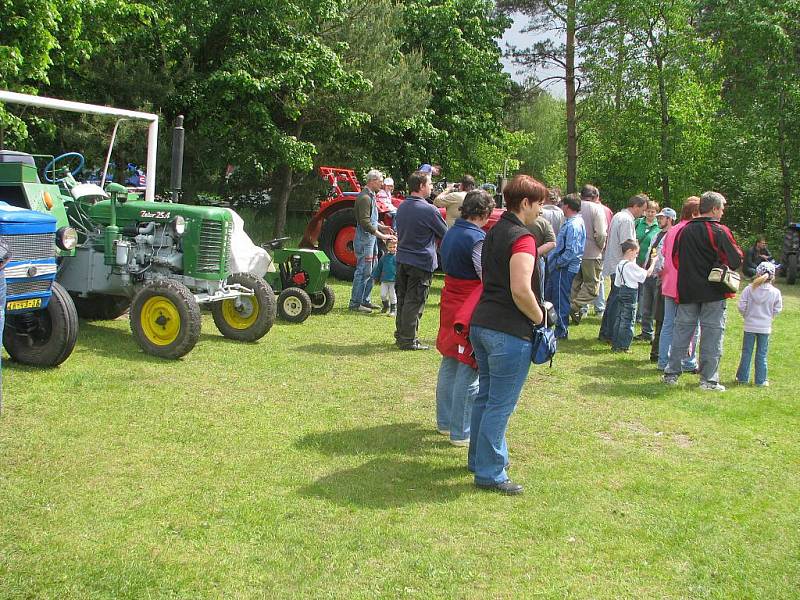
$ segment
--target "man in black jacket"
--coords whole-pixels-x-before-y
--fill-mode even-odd
[[[705,192],[700,199],[700,216],[689,222],[676,238],[671,258],[678,274],[678,308],[676,316],[669,362],[664,372],[664,384],[675,385],[681,372],[681,359],[687,355],[689,343],[699,322],[701,329],[699,370],[701,390],[725,391],[725,387],[719,383],[719,365],[722,353],[726,316],[726,298],[733,296],[723,284],[707,281],[711,269],[722,264],[736,271],[742,264],[742,253],[729,229],[719,222],[724,212],[726,199],[718,192]]]

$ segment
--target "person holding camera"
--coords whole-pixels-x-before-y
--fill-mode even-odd
[[[472,191],[476,187],[474,178],[470,175],[466,174],[462,177],[460,184],[451,183],[438,195],[434,199],[434,205],[440,208],[446,208],[446,222],[448,227],[451,227],[459,216],[461,207],[468,192]]]

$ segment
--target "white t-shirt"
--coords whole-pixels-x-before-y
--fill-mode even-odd
[[[626,286],[632,289],[638,289],[638,285],[644,282],[647,277],[647,271],[637,265],[635,261],[624,260],[619,263],[616,269],[614,285],[618,287]]]

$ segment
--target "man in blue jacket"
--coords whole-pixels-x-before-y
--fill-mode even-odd
[[[430,347],[420,343],[418,337],[419,324],[431,284],[433,272],[437,268],[436,239],[441,239],[447,231],[447,226],[438,209],[426,202],[432,188],[430,174],[418,170],[409,177],[408,184],[410,194],[398,208],[395,218],[395,228],[397,232],[398,248],[396,256],[397,270],[397,309],[395,339],[397,347],[403,350],[426,350]]]
[[[570,297],[572,282],[581,267],[581,263],[586,241],[586,233],[584,223],[580,217],[581,199],[578,194],[569,194],[562,200],[562,208],[565,219],[559,230],[556,242],[556,247],[547,259],[548,275],[546,281],[545,298],[553,304],[558,315],[555,331],[556,338],[567,338],[570,309]]]

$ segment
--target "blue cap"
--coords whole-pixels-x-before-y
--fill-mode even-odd
[[[429,164],[428,163],[424,163],[419,167],[418,171],[419,171],[431,174],[433,170],[433,167]]]
[[[674,221],[677,217],[676,211],[671,208],[667,207],[665,207],[655,216],[661,216],[665,217],[670,218]]]

